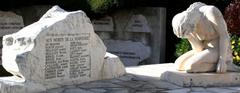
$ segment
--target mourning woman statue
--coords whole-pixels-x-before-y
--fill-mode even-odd
[[[175,35],[180,38],[185,38],[190,42],[192,49],[192,50],[182,55],[175,61],[175,65],[177,69],[177,70],[184,71],[191,73],[196,72],[208,72],[215,71],[219,73],[222,73],[227,71],[227,65],[228,63],[232,63],[232,54],[230,46],[230,38],[228,33],[226,24],[220,11],[216,7],[199,2],[198,2],[191,4],[189,8],[186,10],[174,16],[174,17],[172,21],[173,30]]]

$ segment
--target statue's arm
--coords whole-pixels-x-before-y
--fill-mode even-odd
[[[194,51],[195,52],[199,52],[203,51],[204,47],[203,43],[195,36],[194,35],[193,33],[190,33],[188,37],[188,41],[190,42],[191,46]]]
[[[209,20],[212,24],[213,27],[217,32],[219,36],[219,58],[217,68],[217,72],[220,73],[226,72],[227,68],[226,64],[227,54],[227,50],[229,46],[230,42],[229,39],[230,39],[227,31],[227,27],[225,22],[221,13],[217,8],[213,6],[209,6],[208,11],[207,9],[206,15]]]

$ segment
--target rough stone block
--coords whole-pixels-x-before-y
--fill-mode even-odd
[[[105,79],[116,78],[125,74],[126,73],[125,68],[125,67],[118,56],[112,54],[107,52],[104,59],[103,68],[103,79]]]
[[[14,76],[12,77],[0,77],[0,87],[1,93],[33,93],[50,89],[55,88],[62,87],[79,84],[86,82],[92,81],[112,78],[120,76],[126,73],[123,65],[120,60],[117,56],[106,53],[106,47],[102,41],[95,33],[91,22],[84,12],[80,10],[76,11],[68,12],[64,10],[57,6],[55,6],[46,12],[40,20],[22,29],[18,32],[11,34],[3,36],[3,67]]]

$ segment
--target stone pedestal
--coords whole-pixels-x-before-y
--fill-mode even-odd
[[[136,67],[130,67],[126,68],[127,73],[138,75],[142,76],[143,78],[141,79],[151,79],[164,80],[175,84],[184,87],[218,87],[235,86],[240,85],[240,73],[236,72],[229,72],[221,74],[213,73],[188,73],[180,71],[176,71],[173,66],[175,65],[171,63],[169,64],[164,64],[152,65],[148,65]]]
[[[198,87],[216,87],[233,86],[240,85],[240,73],[234,72],[230,72],[222,74],[212,73],[196,73],[192,74],[183,72],[167,71],[162,74],[161,79],[165,80],[169,82],[171,82],[177,85],[184,87],[193,87],[191,86]]]

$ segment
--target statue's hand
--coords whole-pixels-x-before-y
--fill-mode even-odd
[[[227,66],[225,62],[220,60],[217,65],[217,67],[216,72],[219,73],[223,73],[227,71]]]

